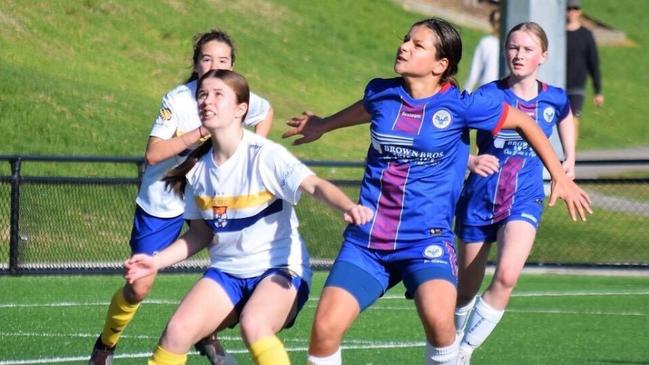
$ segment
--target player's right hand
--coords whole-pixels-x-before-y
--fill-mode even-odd
[[[135,254],[124,262],[124,277],[129,284],[133,284],[137,280],[156,273],[158,270],[154,257],[146,254]]]
[[[286,123],[291,128],[282,135],[282,138],[289,138],[300,134],[302,137],[294,140],[292,144],[295,145],[312,142],[320,138],[324,133],[322,126],[323,119],[315,115],[311,112],[305,110],[301,115],[293,117]]]

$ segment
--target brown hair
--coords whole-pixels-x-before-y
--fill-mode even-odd
[[[225,32],[216,28],[207,32],[196,34],[193,38],[193,48],[192,67],[192,71],[185,83],[198,79],[198,74],[194,70],[199,61],[203,46],[210,41],[215,41],[223,43],[229,46],[232,54],[230,55],[232,66],[235,62],[235,48],[234,43],[230,36]]]
[[[541,44],[542,50],[544,52],[548,51],[548,46],[549,42],[546,34],[542,27],[538,24],[534,22],[524,22],[516,25],[507,33],[506,40],[505,44],[507,44],[513,32],[518,31],[523,31],[528,32],[532,34],[538,38]]]
[[[186,175],[195,165],[210,149],[212,145],[211,138],[206,140],[197,148],[190,153],[186,160],[176,167],[170,170],[162,179],[165,183],[166,188],[173,191],[178,195],[183,197],[186,184]],[[204,81],[211,78],[220,79],[234,91],[238,104],[244,103],[249,104],[249,97],[250,93],[247,80],[241,75],[233,71],[227,70],[210,70],[199,79],[197,85],[196,93],[197,95]],[[246,111],[241,118],[243,122],[247,113]]]
[[[444,20],[437,18],[429,18],[417,22],[412,25],[411,29],[416,26],[423,25],[433,31],[437,35],[436,50],[438,60],[444,58],[448,59],[448,66],[442,75],[440,82],[443,83],[449,82],[456,86],[459,85],[453,76],[458,73],[458,66],[462,56],[462,43],[461,38],[457,30],[449,23]]]

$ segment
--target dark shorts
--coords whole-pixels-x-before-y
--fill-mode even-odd
[[[141,207],[136,205],[131,233],[130,244],[132,254],[141,253],[151,255],[166,248],[178,238],[185,222],[182,215],[170,218],[160,218],[146,213]]]
[[[434,241],[430,240],[391,251],[371,249],[345,241],[326,281],[325,286],[339,287],[349,292],[357,301],[361,310],[366,309],[379,298],[390,288],[402,281],[406,289],[406,298],[412,298],[417,288],[425,282],[436,279],[446,280],[457,286],[457,262],[454,244],[451,239],[441,238]]]
[[[584,99],[584,95],[582,94],[568,94],[570,105],[571,110],[574,116],[579,117],[581,117],[583,109]]]
[[[301,310],[308,299],[309,293],[309,284],[301,277],[287,269],[277,268],[268,269],[261,275],[249,278],[239,278],[226,273],[216,268],[210,268],[204,272],[203,276],[212,280],[219,284],[225,291],[233,304],[238,317],[257,286],[263,279],[271,275],[279,275],[287,279],[297,291],[297,311],[295,316],[287,324],[284,328],[288,328],[292,327],[298,314]],[[238,321],[230,325],[230,328],[235,327]]]

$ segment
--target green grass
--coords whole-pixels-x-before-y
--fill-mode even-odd
[[[26,2],[7,0],[0,11],[0,45],[3,51],[0,55],[0,129],[3,136],[0,154],[112,155],[141,156],[162,95],[188,75],[191,50],[191,36],[217,25],[231,33],[238,47],[237,69],[248,77],[253,89],[270,100],[277,112],[271,137],[278,140],[287,118],[307,109],[323,114],[331,113],[359,99],[368,80],[376,76],[391,77],[394,53],[409,25],[424,16],[404,11],[391,1],[343,0],[316,2],[285,0],[232,2],[218,0],[184,1],[50,1]],[[645,145],[649,127],[643,117],[649,113],[649,105],[641,100],[648,76],[640,70],[648,61],[646,26],[636,15],[649,11],[649,3],[635,0],[584,1],[587,12],[626,32],[636,45],[632,47],[600,47],[607,103],[604,109],[586,108],[580,148],[610,148]],[[315,144],[291,149],[300,157],[312,159],[361,160],[365,154],[368,140],[366,125],[332,133]],[[458,80],[464,80],[474,47],[481,34],[468,29],[461,29],[465,50]]]
[[[649,278],[563,275],[523,275],[510,303],[509,310],[494,333],[474,355],[474,364],[557,364],[568,365],[599,364],[642,364],[649,358],[649,349],[646,345],[646,329],[649,324]],[[0,280],[0,292],[7,293],[0,301],[0,315],[3,325],[0,334],[0,365],[52,363],[63,364],[79,364],[84,362],[102,325],[108,301],[123,280],[117,276],[28,276],[24,277],[5,277]],[[359,317],[345,337],[343,345],[353,348],[343,350],[345,364],[416,364],[422,362],[424,336],[412,301],[403,299],[403,288],[399,285]],[[160,275],[150,297],[126,331],[119,347],[117,362],[121,364],[141,364],[156,342],[178,301],[199,275]],[[325,274],[319,271],[315,276],[311,298],[301,313],[295,326],[279,334],[290,351],[291,363],[304,364],[310,327]],[[235,356],[241,365],[252,361],[239,337],[238,328],[220,333],[224,344]],[[189,364],[205,364],[204,359],[194,354],[189,356]]]

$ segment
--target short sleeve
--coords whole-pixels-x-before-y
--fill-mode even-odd
[[[174,110],[173,103],[168,93],[163,98],[160,107],[158,115],[153,124],[150,134],[150,136],[165,139],[169,139],[173,137],[179,125],[178,120],[179,116],[176,110]]]
[[[202,219],[201,211],[199,209],[196,203],[195,196],[193,189],[191,184],[187,184],[185,190],[184,194],[185,206],[185,210],[183,216],[186,220]]]
[[[486,84],[489,86],[479,88],[476,92],[469,94],[464,93],[462,97],[466,99],[466,104],[465,117],[469,128],[488,131],[495,135],[500,130],[506,118],[509,108],[501,91],[490,86],[493,84]]]
[[[267,189],[274,195],[295,205],[299,201],[301,194],[300,186],[306,177],[315,174],[307,166],[300,161],[281,145],[274,144],[265,146],[260,159],[260,167],[262,178]]]
[[[568,115],[570,110],[570,105],[568,97],[565,91],[561,90],[560,95],[558,106],[558,119],[557,119],[559,123],[565,119]]]
[[[246,117],[244,121],[244,124],[251,127],[257,125],[266,118],[271,107],[269,102],[265,99],[250,91],[248,110]]]

